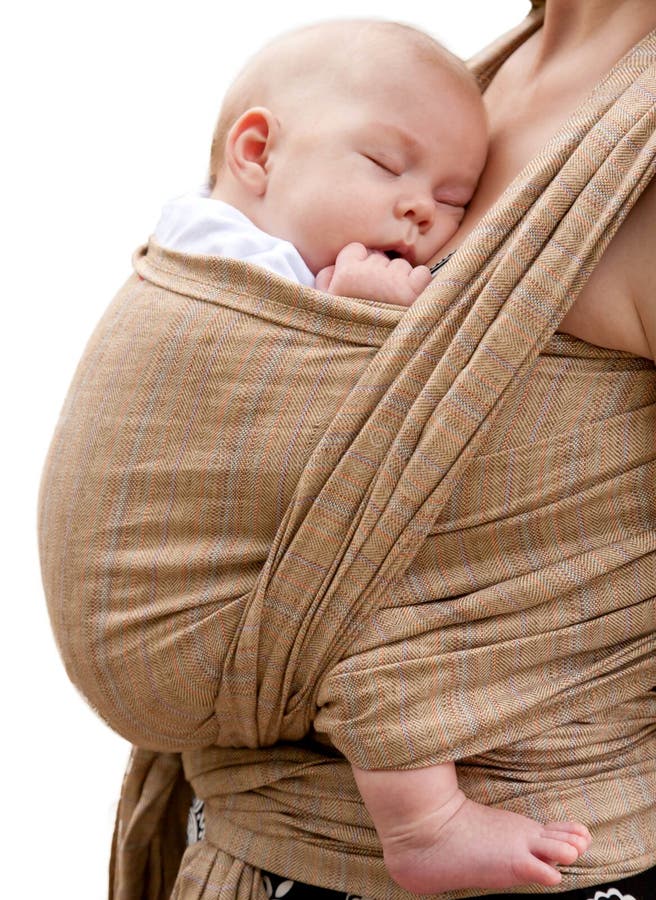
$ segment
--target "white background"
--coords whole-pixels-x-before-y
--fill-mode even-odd
[[[220,0],[96,2],[23,2],[3,13],[0,61],[2,80],[1,230],[2,266],[2,439],[4,603],[0,650],[4,713],[1,720],[3,871],[0,893],[9,900],[95,900],[106,896],[106,873],[113,820],[128,745],[96,718],[66,678],[50,632],[41,585],[35,533],[37,491],[41,467],[72,373],[94,324],[130,271],[131,252],[150,235],[163,201],[200,183],[205,175],[211,135],[224,88],[249,55],[272,36],[291,27],[322,18],[375,16],[406,21],[430,31],[465,58],[521,20],[529,8],[529,0],[442,0],[431,2],[375,0],[221,5]]]

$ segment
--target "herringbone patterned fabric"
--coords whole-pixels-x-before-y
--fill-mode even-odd
[[[651,34],[618,64],[586,103],[509,188],[425,294],[408,310],[319,294],[239,262],[175,254],[151,244],[135,255],[135,272],[96,328],[75,376],[47,460],[41,491],[39,531],[43,574],[51,620],[69,675],[110,725],[137,745],[124,785],[114,849],[112,896],[117,900],[263,897],[259,866],[311,883],[379,898],[408,897],[386,875],[377,841],[342,754],[362,768],[410,768],[458,758],[461,784],[469,796],[542,818],[580,818],[594,830],[593,849],[564,875],[561,891],[641,871],[656,861],[654,709],[656,374],[650,361],[599,349],[553,332],[656,167],[656,34]],[[188,790],[180,776],[180,750],[187,778],[206,804],[207,838],[187,851],[175,878]]]

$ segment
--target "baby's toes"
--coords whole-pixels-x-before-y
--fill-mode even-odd
[[[575,850],[576,854],[576,858],[586,852],[591,843],[583,837],[577,834],[560,831],[552,831],[545,829],[542,833],[543,837],[555,840],[562,843],[567,844]]]
[[[545,828],[551,831],[560,831],[578,834],[591,840],[591,836],[587,827],[581,823],[574,821],[550,821],[545,824]]]
[[[583,824],[575,822],[549,822],[544,826],[543,835],[567,841],[577,847],[580,853],[585,852],[591,844],[592,838],[588,829]]]
[[[557,837],[549,836],[544,831],[542,835],[531,844],[531,852],[540,859],[546,861],[559,864],[570,864],[576,861],[582,852],[572,843],[564,837]]]
[[[549,886],[554,886],[558,884],[562,881],[562,874],[552,865],[548,861],[544,861],[532,853],[528,853],[513,861],[512,866],[512,871],[517,884],[537,883]]]

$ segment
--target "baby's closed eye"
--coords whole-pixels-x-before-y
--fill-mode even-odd
[[[376,166],[391,175],[398,176],[402,174],[403,168],[399,161],[395,161],[387,158],[379,154],[375,155],[367,154],[362,155]]]
[[[438,204],[458,210],[462,210],[464,211],[466,204],[461,198],[452,198],[437,192],[434,198]]]

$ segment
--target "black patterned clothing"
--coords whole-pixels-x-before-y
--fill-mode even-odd
[[[646,871],[625,879],[616,880],[600,885],[553,894],[554,900],[656,900],[656,866]],[[268,899],[277,900],[284,897],[288,900],[374,900],[364,896],[327,889],[292,880],[284,876],[262,870],[263,880]],[[188,815],[187,840],[189,845],[203,839],[205,831],[203,802],[195,796]],[[515,893],[490,895],[469,898],[469,900],[504,900],[504,898],[536,898],[537,894],[520,894]]]
[[[645,872],[603,885],[578,889],[561,893],[547,895],[556,900],[656,900],[656,867]],[[284,897],[288,900],[372,900],[358,895],[334,891],[300,883],[263,871],[263,879],[268,898],[280,898]],[[531,894],[512,894],[485,895],[485,897],[469,898],[469,900],[510,900],[510,898],[530,898],[534,900],[541,895]]]

